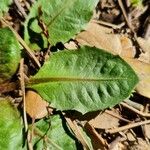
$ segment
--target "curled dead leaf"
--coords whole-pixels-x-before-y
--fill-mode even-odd
[[[111,29],[107,27],[105,27],[94,22],[90,22],[88,25],[86,30],[77,35],[76,40],[80,43],[78,44],[83,45],[94,46],[101,49],[104,49],[114,54],[117,54],[126,57],[133,58],[135,54],[135,47],[134,47],[132,42],[131,39],[124,35],[115,34],[113,33],[113,29]]]
[[[140,81],[136,87],[136,91],[140,94],[146,97],[150,98],[150,64],[146,63],[143,62],[137,59],[127,58],[123,58],[126,62],[130,64],[131,66],[135,71],[138,74]]]
[[[119,119],[114,117],[109,114],[105,112],[104,113],[100,114],[102,113],[99,114],[94,118],[89,121],[90,124],[95,128],[103,129],[107,129],[115,127],[118,127],[119,125]]]
[[[44,101],[36,92],[32,91],[27,91],[25,100],[26,104],[26,109],[27,115],[28,113],[30,117],[34,119],[39,119],[45,117],[48,113],[48,112],[47,108],[49,104],[47,103],[49,102]]]
[[[83,45],[94,46],[101,49],[104,49],[114,54],[120,54],[121,52],[121,45],[120,38],[118,34],[112,34],[113,30],[109,28],[105,27],[93,22],[90,22],[88,25],[86,30],[82,32],[77,35],[76,40],[80,43],[78,44]]]

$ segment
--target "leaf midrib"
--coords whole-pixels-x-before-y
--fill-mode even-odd
[[[34,85],[32,84],[37,84],[49,82],[95,82],[106,81],[121,80],[126,80],[128,79],[123,77],[107,78],[87,78],[71,77],[52,77],[48,78],[42,78],[30,79],[28,83],[29,84]]]

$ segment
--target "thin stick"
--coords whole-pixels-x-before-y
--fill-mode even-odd
[[[136,109],[140,111],[143,111],[144,110],[144,106],[138,103],[132,101],[128,99],[126,100],[124,100],[124,102]]]
[[[24,19],[27,15],[25,11],[21,5],[19,1],[18,3],[18,0],[14,0],[15,5],[17,6],[18,10],[22,15],[24,17]]]
[[[81,142],[83,146],[86,150],[90,150],[90,148],[87,142],[82,134],[75,121],[73,121],[69,118],[65,117],[66,120],[68,124],[72,130],[79,141]]]
[[[141,125],[148,124],[150,123],[150,120],[145,120],[147,121],[143,121],[130,124],[124,126],[114,129],[110,129],[106,130],[106,132],[112,134],[120,132],[126,130],[137,127]]]
[[[23,97],[23,116],[25,128],[25,131],[29,130],[28,129],[27,117],[26,113],[26,109],[25,94],[25,89],[24,74],[24,68],[23,70],[24,66],[23,68],[24,63],[24,59],[22,58],[20,62],[20,71],[19,69],[20,81],[21,89]]]
[[[126,11],[123,5],[122,0],[118,0],[118,3],[120,7],[123,14],[125,20],[128,26],[133,33],[134,33],[134,31],[131,24],[130,23],[128,19]]]
[[[119,115],[112,112],[108,110],[105,110],[106,113],[114,117],[126,122],[130,123],[131,121],[120,116]]]
[[[31,59],[34,64],[39,68],[41,67],[41,66],[38,60],[28,46],[20,36],[9,24],[3,17],[1,20],[3,24],[4,24],[10,28],[10,29],[14,34],[20,43],[25,49],[28,55]]]
[[[95,139],[96,143],[96,146],[102,150],[106,150],[108,148],[108,144],[107,141],[102,138],[100,134],[98,134],[94,127],[89,123],[87,122],[84,127],[85,127],[85,128],[88,132],[91,137],[91,139]]]
[[[120,103],[120,104],[125,107],[129,109],[134,112],[143,117],[150,117],[150,113],[143,113],[143,112],[136,109],[131,106],[130,106],[127,104],[123,102]]]
[[[106,26],[110,27],[114,29],[118,29],[122,28],[125,24],[124,22],[118,25],[117,25],[103,21],[99,20],[92,20],[91,22],[100,24]]]
[[[32,119],[32,124],[30,129],[32,130],[28,130],[28,137],[27,135],[28,146],[29,150],[33,150],[32,140],[34,135],[34,127],[35,119]]]
[[[118,3],[120,7],[123,14],[125,20],[127,24],[133,35],[134,39],[136,43],[139,47],[141,49],[140,52],[144,52],[144,51],[141,47],[139,41],[137,40],[137,36],[133,29],[133,28],[130,22],[129,21],[126,11],[123,5],[122,0],[118,0]]]
[[[115,148],[117,144],[121,142],[126,140],[124,137],[118,136],[116,139],[109,144],[109,150],[115,150],[117,148]]]
[[[30,130],[28,130],[27,139],[28,146],[29,150],[33,150],[33,147],[31,139],[31,134],[32,134]]]

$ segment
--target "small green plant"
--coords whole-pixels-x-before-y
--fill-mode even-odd
[[[128,97],[129,97],[138,81],[138,77],[130,66],[121,58],[98,48],[85,46],[77,50],[66,50],[59,52],[52,53],[49,58],[39,70],[37,74],[31,77],[25,86],[39,93],[43,99],[49,102],[50,106],[60,111],[69,110],[75,110],[84,114],[91,111],[102,110],[109,107],[112,107]],[[24,23],[25,30],[24,31],[24,39],[30,47],[36,50],[41,50],[48,47],[48,45],[54,45],[59,42],[66,42],[82,30],[90,20],[94,8],[99,0],[53,0],[49,1],[41,0],[36,1],[31,9],[29,14]],[[61,115],[57,114],[47,118],[42,119],[36,122],[34,126],[35,135],[32,139],[32,142],[34,149],[59,149],[72,150],[77,149],[76,145],[77,141],[70,129],[64,123],[64,119]],[[2,100],[0,103],[0,116],[1,114],[0,123],[0,149],[5,149],[9,150],[14,149],[27,149],[26,139],[22,139],[25,137],[21,131],[23,128],[21,116],[18,115],[18,110],[12,106],[8,100]],[[9,28],[1,28],[0,33],[0,83],[3,83],[11,79],[14,74],[15,74],[19,64],[21,50],[15,37]],[[91,141],[88,136],[84,133],[87,139],[90,149],[92,149]],[[41,22],[47,27],[44,32]],[[29,131],[33,130],[29,124]],[[51,126],[49,126],[51,121]]]
[[[8,7],[12,2],[12,0],[1,0],[0,11],[0,17],[2,17],[4,13],[8,11],[9,7]]]
[[[16,73],[21,56],[21,53],[18,41],[17,40],[12,32],[9,28],[1,28],[0,31],[0,39],[1,37],[0,44],[0,83],[6,82],[7,81]]]
[[[141,7],[142,5],[143,0],[130,0],[132,5],[136,7],[139,6]]]

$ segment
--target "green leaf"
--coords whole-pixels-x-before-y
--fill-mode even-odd
[[[0,28],[0,83],[4,82],[12,77],[15,73],[18,67],[21,56],[20,52],[21,53],[19,44],[14,35],[12,31],[8,28]]]
[[[0,17],[4,16],[3,15],[3,13],[7,12],[9,8],[8,6],[12,3],[12,0],[1,0],[0,5]]]
[[[6,99],[2,99],[1,97],[0,102],[0,149],[3,150],[21,150],[22,142],[22,127],[21,118],[19,113],[16,108],[12,105],[10,101]]]
[[[112,107],[129,96],[138,81],[138,77],[130,66],[123,60],[119,56],[113,55],[105,51],[95,48],[87,47],[83,47],[78,50],[67,51],[58,52],[53,54],[47,62],[43,66],[35,76],[30,79],[29,87],[37,91],[45,100],[49,101],[51,106],[58,109],[63,110],[76,110],[80,112],[85,113],[91,111],[102,110],[108,107]]]
[[[48,148],[51,150],[75,150],[76,148],[76,142],[74,137],[67,128],[67,127],[64,121],[63,122],[59,115],[53,115],[55,116],[51,116],[50,119],[43,119],[35,123],[35,128],[34,126],[35,131],[35,135],[36,135],[33,139],[33,145],[35,150],[39,150]]]
[[[143,4],[143,0],[130,0],[130,1],[133,6],[138,7],[136,6],[142,7],[143,6],[142,2]]]
[[[85,26],[89,21],[92,16],[94,8],[98,2],[98,0],[71,0],[73,1],[67,0],[51,0],[47,1],[43,0],[38,0],[31,9],[29,14],[27,18],[26,19],[24,26],[25,26],[25,41],[31,46],[33,46],[32,43],[37,46],[38,46],[43,49],[45,41],[47,40],[44,40],[40,33],[42,33],[39,28],[41,27],[38,24],[38,20],[42,21],[46,26],[48,33],[48,40],[50,44],[54,45],[58,42],[66,42],[76,34],[78,33],[85,28]],[[40,15],[38,14],[39,10],[41,11]],[[40,44],[38,43],[40,40]],[[36,48],[38,47],[34,47],[32,48]]]

